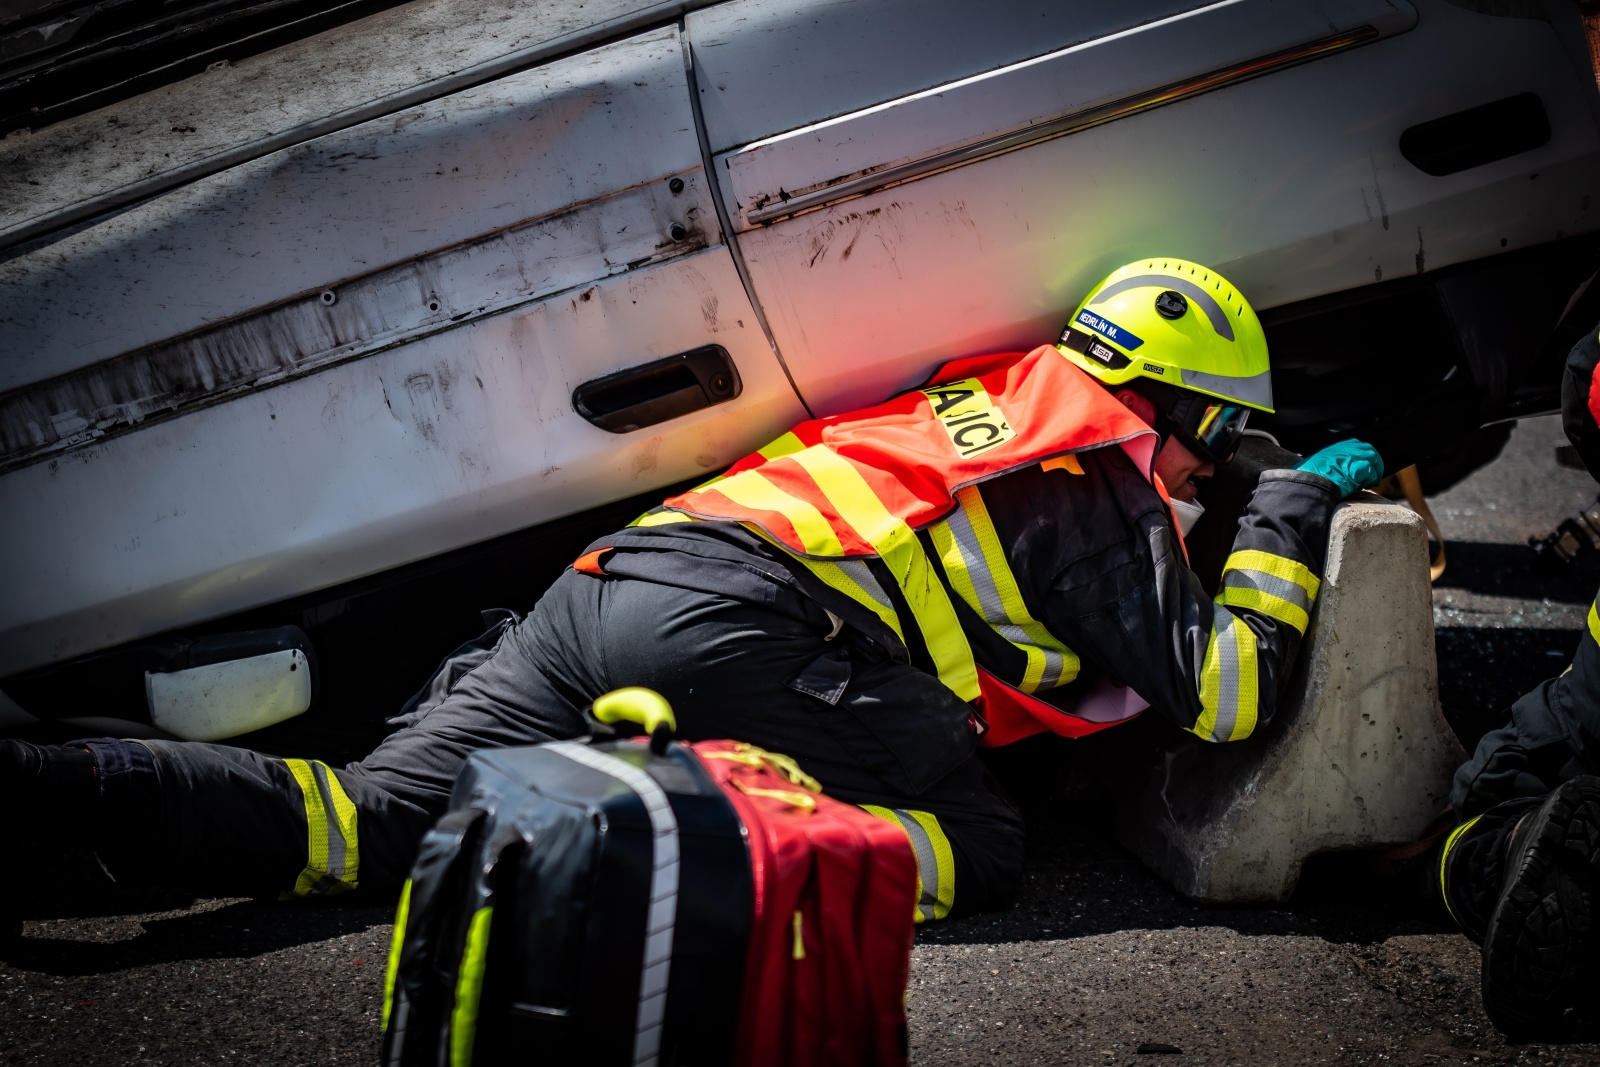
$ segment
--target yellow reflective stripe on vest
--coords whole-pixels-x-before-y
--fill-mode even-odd
[[[450,1067],[468,1067],[472,1062],[493,907],[482,907],[475,912],[470,921],[457,979],[455,998],[451,1016],[450,1043]]]
[[[900,621],[891,603],[865,562],[858,559],[825,562],[789,554],[802,564],[820,580],[834,589],[850,597],[859,604],[875,614],[905,644],[905,635]]]
[[[682,522],[695,521],[692,517],[683,513],[659,507],[650,510],[629,523],[629,527],[647,527]],[[798,437],[791,431],[759,449],[757,453],[767,460],[777,459],[801,450],[805,447]],[[719,474],[694,487],[690,492],[697,492],[717,485],[727,480],[729,475]]]
[[[412,880],[408,878],[404,883],[397,908],[385,976],[381,1021],[381,1029],[387,1031],[393,1007],[394,993],[409,914],[410,897],[412,889]]]
[[[801,451],[806,447],[794,432],[790,431],[757,450],[757,454],[769,461]],[[696,492],[716,485],[729,478],[728,474],[719,474],[696,486],[691,492]]]
[[[765,459],[770,461],[802,451],[806,447],[792,431],[786,433],[767,445],[759,449],[758,453]]]
[[[762,528],[752,523],[740,523],[747,529],[801,564],[826,585],[847,596],[874,614],[905,644],[905,637],[898,617],[891,602],[863,559],[842,559],[830,562],[815,560],[796,554]]]
[[[1205,740],[1219,742],[1244,739],[1252,733],[1257,721],[1258,691],[1257,647],[1254,632],[1225,607],[1215,604],[1212,630],[1200,672],[1200,698],[1203,712],[1190,731]]]
[[[744,471],[716,484],[716,491],[741,506],[752,510],[777,512],[783,515],[793,526],[807,554],[828,557],[844,556],[843,549],[830,523],[814,505],[784,491],[767,479],[758,468]]]
[[[301,897],[316,894],[331,894],[355,888],[358,880],[359,856],[356,809],[331,769],[323,762],[288,759],[283,761],[300,785],[307,819],[308,864],[299,876],[291,895]]]
[[[1592,639],[1600,644],[1600,611],[1597,611],[1597,605],[1600,605],[1600,600],[1592,604],[1587,617],[1588,630]]]
[[[971,486],[956,493],[959,508],[928,530],[953,588],[999,635],[1025,653],[1028,662],[1019,688],[1030,694],[1075,680],[1081,665],[1077,656],[1029,614],[979,490]]]
[[[1310,569],[1295,560],[1258,550],[1233,552],[1226,562],[1217,599],[1220,604],[1257,611],[1288,625],[1303,634],[1309,621],[1309,614],[1320,587],[1320,581]]]
[[[915,915],[915,922],[935,921],[947,917],[955,899],[953,851],[935,816],[928,812],[886,808],[878,805],[860,805],[864,810],[883,820],[900,826],[909,838],[918,868],[918,902]]]
[[[648,511],[629,523],[629,527],[648,527],[694,521],[692,517],[683,513],[659,508]]]
[[[915,534],[903,520],[889,512],[856,468],[826,447],[814,446],[789,457],[808,472],[835,510],[878,554],[895,578],[918,625],[941,682],[967,702],[979,697],[978,677],[973,655],[948,596]],[[719,490],[726,492],[726,482]]]

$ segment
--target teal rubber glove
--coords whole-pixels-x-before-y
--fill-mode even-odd
[[[1338,487],[1341,500],[1361,489],[1370,489],[1377,485],[1384,475],[1384,466],[1382,458],[1374,447],[1364,441],[1350,439],[1328,446],[1302,461],[1297,469],[1319,475],[1331,481]]]

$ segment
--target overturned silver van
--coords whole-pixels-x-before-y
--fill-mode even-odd
[[[1506,420],[1552,409],[1563,351],[1600,309],[1600,99],[1579,8],[1563,0],[722,0],[411,1],[347,21],[308,17],[93,85],[92,60],[119,37],[72,39],[84,5],[47,0],[0,7],[0,91],[49,82],[50,99],[12,115],[0,148],[0,680],[12,706],[46,718],[143,720],[143,678],[196,636],[296,625],[320,653],[318,707],[368,723],[394,708],[493,600],[524,608],[582,544],[678,484],[713,473],[803,418],[882,400],[953,357],[1049,342],[1085,289],[1111,268],[1141,255],[1175,255],[1216,266],[1261,309],[1274,350],[1275,433],[1297,448],[1356,431],[1444,478],[1492,454]]]

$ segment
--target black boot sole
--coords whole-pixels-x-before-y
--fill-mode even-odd
[[[1583,776],[1561,785],[1528,817],[1532,824],[1517,831],[1518,847],[1507,863],[1508,881],[1489,920],[1482,953],[1482,994],[1485,1008],[1493,1024],[1512,1040],[1579,1041],[1600,1039],[1600,891],[1600,778]]]

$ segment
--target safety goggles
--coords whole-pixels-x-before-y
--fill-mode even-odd
[[[1171,424],[1174,435],[1193,452],[1216,463],[1223,464],[1231,460],[1245,429],[1250,409],[1237,404],[1191,393],[1177,400],[1165,414]]]

